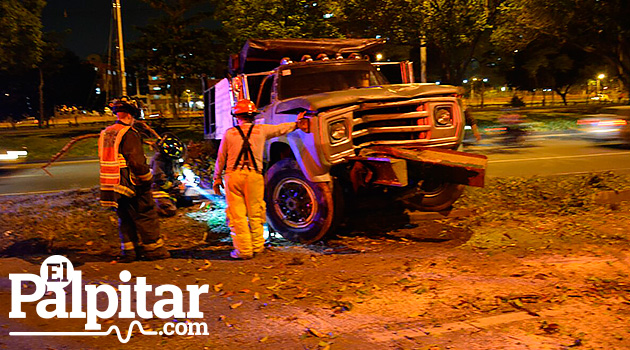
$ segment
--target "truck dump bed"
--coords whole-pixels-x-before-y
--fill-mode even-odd
[[[336,53],[344,54],[355,53],[367,54],[375,52],[385,44],[385,39],[249,39],[244,45],[236,60],[232,59],[230,66],[231,74],[240,73],[252,73],[271,70],[277,67],[282,58],[288,57],[297,62],[305,54],[311,55],[314,59],[319,53],[324,53],[333,59]]]

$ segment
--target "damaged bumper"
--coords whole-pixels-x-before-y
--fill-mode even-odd
[[[487,165],[487,157],[485,156],[456,151],[425,147],[408,147],[372,146],[361,151],[360,156],[352,158],[354,162],[350,175],[352,181],[356,187],[366,184],[375,184],[400,187],[408,186],[410,180],[417,176],[424,178],[437,178],[445,182],[461,184],[478,187],[483,187]]]

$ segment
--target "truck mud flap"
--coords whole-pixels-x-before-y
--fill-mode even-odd
[[[362,156],[379,157],[391,157],[400,159],[404,159],[410,162],[408,166],[410,172],[415,168],[420,167],[423,171],[434,175],[448,182],[461,184],[478,187],[484,187],[485,173],[487,166],[487,157],[483,155],[472,154],[463,152],[435,148],[423,147],[406,147],[372,146],[362,151]]]

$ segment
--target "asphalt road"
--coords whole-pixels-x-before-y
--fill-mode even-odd
[[[41,169],[42,164],[26,164],[11,168],[0,169],[0,196],[24,193],[38,193],[55,192],[63,190],[94,187],[98,184],[99,172],[98,160],[86,160],[84,161],[71,161],[54,163],[51,167],[47,168],[51,176]]]
[[[487,176],[494,177],[521,176],[525,177],[575,174],[606,171],[612,171],[625,174],[630,173],[630,148],[609,144],[597,144],[591,141],[581,139],[573,134],[560,133],[554,134],[529,136],[522,145],[514,147],[501,145],[491,140],[484,140],[477,144],[468,145],[464,150],[488,155],[488,163]]]
[[[553,135],[537,135],[528,137],[524,144],[515,147],[497,144],[496,139],[489,138],[477,143],[467,145],[464,150],[487,155],[489,159],[487,176],[492,177],[521,176],[541,176],[586,173],[588,172],[613,171],[617,173],[630,173],[630,149],[612,146],[598,145],[586,140],[581,140],[572,134],[557,134]],[[41,164],[22,165],[16,168],[0,170],[0,196],[21,193],[41,193],[72,189],[92,187],[98,185],[98,161],[89,161],[59,162],[48,168],[52,178],[40,169]]]

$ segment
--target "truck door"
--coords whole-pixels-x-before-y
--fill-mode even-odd
[[[274,74],[270,74],[265,77],[262,82],[255,102],[257,107],[261,110],[268,106],[272,101],[272,97],[274,81]]]

